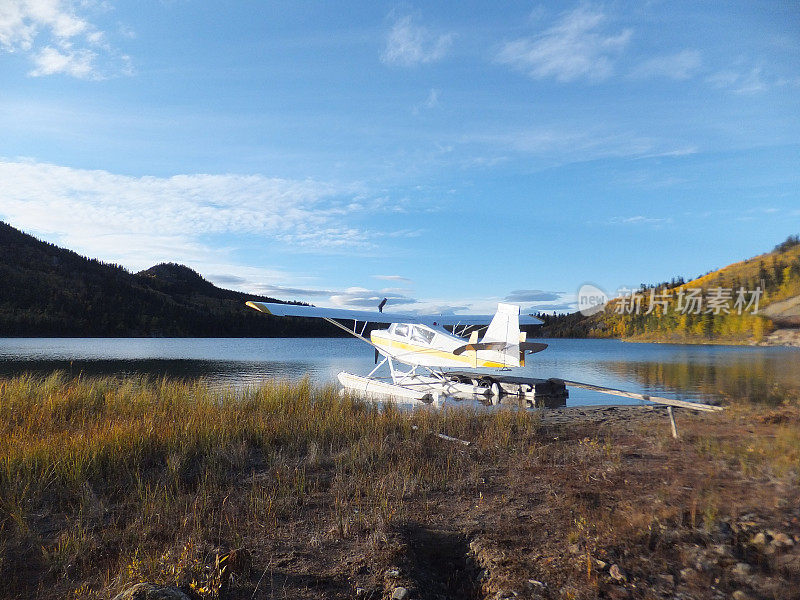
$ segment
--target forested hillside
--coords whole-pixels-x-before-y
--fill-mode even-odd
[[[218,288],[187,267],[171,263],[160,264],[134,275],[119,266],[80,256],[76,253],[36,239],[0,221],[0,337],[65,336],[122,336],[272,337],[293,336],[339,335],[338,330],[325,323],[295,319],[270,317],[245,307],[245,301],[255,299],[272,301],[276,300]]]
[[[616,337],[642,341],[742,343],[760,341],[776,327],[800,327],[800,236],[791,236],[771,252],[722,268],[687,282],[680,278],[630,291],[608,303],[604,311],[590,317],[584,317],[579,313],[557,316],[544,316],[543,335],[558,337]]]

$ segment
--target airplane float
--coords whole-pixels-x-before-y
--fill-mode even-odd
[[[516,396],[524,406],[564,406],[568,394],[563,381],[508,376],[501,373],[516,367],[524,367],[526,354],[544,350],[548,344],[529,342],[519,326],[542,324],[541,320],[529,314],[521,314],[518,305],[499,303],[495,315],[420,315],[383,312],[385,298],[375,311],[325,308],[279,303],[247,302],[248,306],[269,315],[314,318],[325,320],[374,347],[376,366],[366,377],[341,371],[337,378],[344,388],[363,395],[416,400],[428,403],[439,402],[442,398],[473,399],[495,404],[504,396]],[[366,328],[369,323],[391,325],[386,329],[375,329],[366,337]],[[389,377],[376,375],[384,365],[388,367]],[[476,369],[495,369],[500,371],[488,373]],[[483,337],[479,340],[479,332],[484,329]]]

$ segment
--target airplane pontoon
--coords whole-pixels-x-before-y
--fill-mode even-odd
[[[315,318],[322,318],[375,348],[376,367],[366,377],[341,371],[337,378],[344,388],[368,396],[389,397],[426,402],[438,402],[441,398],[475,399],[496,405],[503,397],[514,398],[524,406],[564,406],[568,395],[563,381],[510,376],[506,372],[525,365],[526,354],[545,350],[547,344],[526,341],[526,333],[520,330],[520,325],[535,325],[543,322],[530,314],[520,314],[520,308],[514,304],[499,303],[496,315],[419,315],[382,312],[385,301],[375,311],[322,308],[279,303],[247,302],[250,307],[270,315]],[[366,337],[366,328],[370,324],[390,324],[387,329],[375,329]],[[388,376],[378,374],[383,370],[388,370]]]

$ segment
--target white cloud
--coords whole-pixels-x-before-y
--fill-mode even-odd
[[[406,277],[398,275],[373,275],[373,278],[381,280],[392,281],[403,283],[410,283],[413,281]]]
[[[63,73],[78,78],[89,78],[93,72],[96,53],[88,50],[82,50],[71,52],[62,52],[52,47],[48,46],[32,57],[36,66],[29,74],[33,76],[39,76]]]
[[[330,301],[336,306],[346,308],[367,308],[376,309],[383,299],[387,298],[387,304],[384,310],[391,312],[391,307],[400,306],[405,306],[417,303],[417,300],[409,297],[390,289],[373,290],[360,287],[351,287],[339,293],[330,296]]]
[[[727,70],[718,72],[708,77],[706,81],[718,89],[728,89],[737,94],[748,95],[755,94],[764,91],[770,87],[769,83],[764,79],[761,67],[755,67],[745,72]]]
[[[36,66],[28,73],[32,76],[63,74],[82,79],[101,79],[115,73],[130,74],[130,58],[117,52],[106,40],[105,34],[92,25],[81,13],[94,5],[88,1],[76,2],[69,0],[2,0],[0,4],[0,51],[26,54]],[[98,64],[102,58],[102,66]]]
[[[538,35],[507,42],[496,57],[499,62],[518,68],[536,79],[553,77],[559,81],[566,82],[584,78],[591,80],[603,80],[613,73],[615,56],[625,48],[632,34],[630,28],[611,34],[602,30],[607,19],[605,13],[587,6],[581,6],[564,14],[558,22]]]
[[[415,24],[410,16],[405,16],[396,20],[387,37],[386,47],[382,56],[383,62],[403,66],[412,66],[425,63],[435,62],[442,59],[451,47],[454,35],[450,33],[437,34],[430,31],[423,26]]]
[[[290,299],[316,297],[328,297],[337,292],[331,290],[315,288],[301,287],[293,287],[271,284],[257,284],[249,285],[250,289],[259,294],[274,297],[278,299]]]
[[[662,218],[648,217],[641,215],[635,215],[637,216],[625,217],[612,217],[609,221],[610,224],[641,225],[652,225],[657,226],[672,223],[672,218]]]
[[[511,292],[505,297],[505,301],[518,303],[541,302],[550,302],[560,299],[563,294],[562,292],[558,292],[541,290],[516,290]]]
[[[631,76],[637,78],[660,77],[665,77],[677,80],[687,79],[695,75],[699,69],[702,63],[701,55],[699,51],[687,49],[674,54],[654,57],[644,61],[631,71]]]
[[[176,261],[195,264],[215,264],[228,253],[204,242],[205,236],[230,234],[262,236],[267,240],[290,245],[299,251],[351,251],[373,247],[372,239],[378,232],[364,231],[348,222],[354,213],[347,210],[355,191],[345,186],[335,186],[311,180],[298,181],[251,175],[178,175],[171,177],[133,177],[96,170],[82,170],[42,163],[0,161],[0,217],[16,227],[47,237],[81,253],[119,263],[137,270],[162,261]],[[203,272],[225,272],[219,269]]]

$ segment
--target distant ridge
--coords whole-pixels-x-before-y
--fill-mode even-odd
[[[37,239],[0,221],[0,337],[295,337],[340,334],[334,327],[312,321],[292,319],[275,319],[248,309],[244,302],[253,299],[274,302],[279,300],[216,287],[190,268],[176,263],[161,263],[134,275],[120,266],[81,256],[74,252]]]

